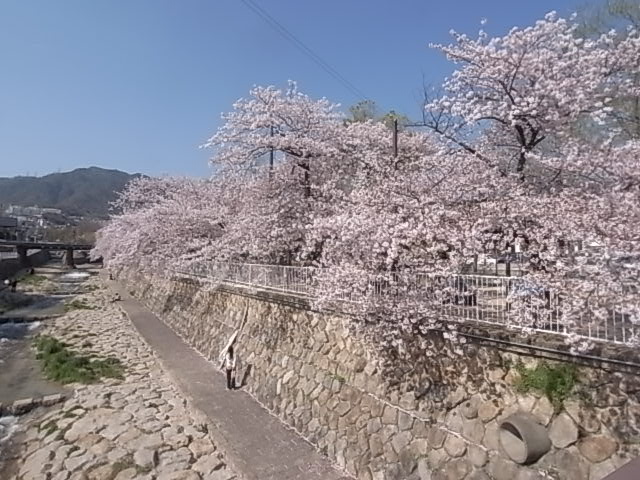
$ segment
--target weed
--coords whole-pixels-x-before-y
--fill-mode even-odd
[[[112,358],[98,359],[83,355],[68,349],[66,344],[51,336],[43,335],[36,338],[34,342],[37,352],[37,357],[41,362],[45,376],[50,379],[64,384],[69,383],[94,383],[102,377],[122,379],[124,367],[118,359]]]
[[[564,401],[572,392],[578,381],[578,373],[577,368],[573,365],[564,364],[558,365],[552,365],[545,362],[541,362],[532,368],[527,368],[521,363],[517,363],[514,367],[520,376],[516,383],[516,388],[521,392],[528,392],[532,390],[544,394],[551,402],[557,411],[561,409]]]
[[[42,275],[28,275],[21,278],[20,277],[19,283],[23,284],[24,285],[36,286],[41,284],[46,281],[47,281],[47,277],[46,277]]]
[[[64,308],[65,312],[69,312],[75,310],[95,310],[97,307],[90,305],[84,300],[76,299],[70,302],[64,304]]]
[[[53,421],[50,421],[45,423],[41,423],[38,427],[38,431],[46,431],[46,435],[44,436],[48,436],[52,433],[55,432],[58,428],[57,424]]]
[[[346,381],[346,379],[342,376],[338,374],[335,374],[331,376],[333,378],[339,382],[341,383],[345,383]]]

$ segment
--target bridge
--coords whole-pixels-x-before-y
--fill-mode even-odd
[[[86,251],[92,249],[93,245],[87,244],[63,243],[54,242],[32,241],[0,240],[0,247],[6,246],[15,248],[22,268],[27,268],[31,266],[29,261],[28,250],[40,250],[61,251],[65,251],[65,264],[71,268],[75,268],[73,253],[76,250]]]

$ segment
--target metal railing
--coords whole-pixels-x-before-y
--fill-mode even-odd
[[[397,274],[367,282],[364,294],[348,291],[338,297],[341,302],[383,302],[396,303],[400,296],[405,301],[427,305],[442,318],[449,321],[471,321],[511,328],[563,335],[574,335],[580,338],[622,344],[635,343],[640,335],[640,327],[633,322],[629,315],[617,309],[611,309],[605,317],[598,319],[594,316],[583,313],[567,316],[567,304],[562,297],[551,290],[542,288],[520,277],[477,275],[437,275],[417,274]],[[316,297],[320,273],[327,273],[313,267],[306,267],[237,263],[199,263],[181,269],[175,273],[204,280],[267,290],[308,297]]]

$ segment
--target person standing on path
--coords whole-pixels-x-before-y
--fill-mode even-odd
[[[233,346],[230,346],[227,351],[224,357],[223,363],[226,371],[227,385],[227,390],[235,389],[235,382],[236,362],[236,358],[234,352]]]

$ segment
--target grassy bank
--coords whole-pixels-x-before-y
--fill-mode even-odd
[[[88,304],[86,300],[80,299],[76,299],[72,301],[65,303],[64,308],[65,312],[69,312],[75,310],[95,310],[96,308],[95,306]]]
[[[98,358],[94,356],[85,355],[69,349],[66,344],[53,337],[46,335],[40,335],[34,341],[34,345],[37,351],[37,357],[41,362],[44,374],[47,378],[64,384],[71,383],[94,383],[103,378],[123,379],[124,367],[118,359],[110,357],[106,358]]]
[[[30,286],[38,286],[42,284],[47,281],[47,277],[42,275],[38,275],[32,274],[34,275],[26,275],[19,278],[18,282],[23,285]]]

